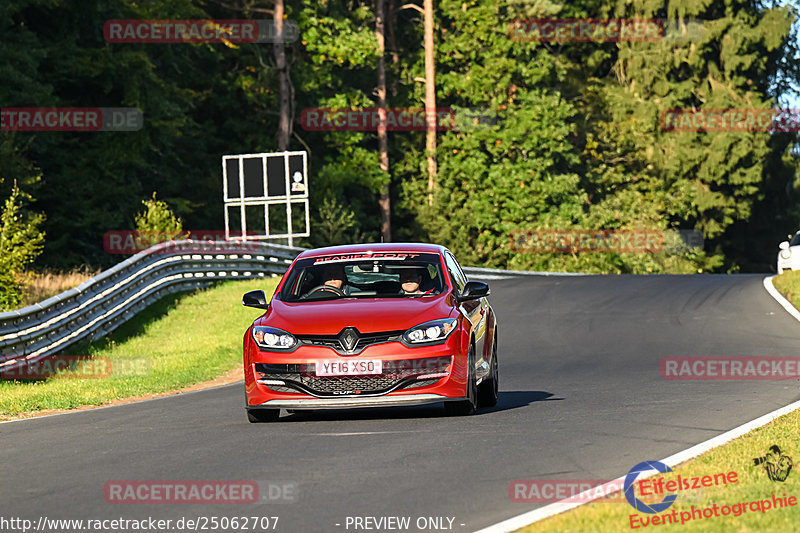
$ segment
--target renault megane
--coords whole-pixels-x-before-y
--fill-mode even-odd
[[[440,245],[399,243],[339,246],[305,251],[295,258],[283,277],[269,303],[263,291],[250,291],[243,296],[243,305],[266,310],[247,330],[244,339],[244,369],[248,419],[252,422],[277,421],[281,408],[293,410],[352,408],[443,403],[448,415],[472,415],[478,406],[495,406],[498,394],[497,319],[487,299],[489,288],[485,282],[469,281],[451,252]]]

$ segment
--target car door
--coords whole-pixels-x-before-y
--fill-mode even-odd
[[[457,304],[461,312],[471,323],[475,341],[476,355],[475,367],[480,366],[484,363],[484,357],[486,346],[486,312],[487,304],[485,298],[467,301]],[[455,258],[449,251],[445,251],[445,262],[455,287],[459,294],[463,291],[468,279]]]

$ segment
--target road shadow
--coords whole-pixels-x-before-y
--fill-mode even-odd
[[[556,397],[551,393],[542,391],[500,391],[498,395],[498,401],[496,406],[492,407],[479,409],[478,415],[525,407],[533,403],[543,401],[560,401],[564,398]]]
[[[450,417],[445,414],[442,404],[433,404],[424,406],[401,406],[389,408],[367,408],[332,410],[302,411],[291,412],[287,415],[281,417],[280,422],[338,421],[365,420],[416,419],[441,418],[449,418],[456,419],[462,417]],[[525,407],[539,401],[558,401],[564,398],[554,398],[552,393],[541,391],[500,391],[498,395],[498,402],[496,406],[479,408],[475,416],[482,416],[497,412]]]

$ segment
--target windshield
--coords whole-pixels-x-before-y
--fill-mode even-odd
[[[287,275],[287,279],[279,296],[281,301],[291,302],[351,298],[414,298],[440,294],[445,290],[439,255],[428,253],[356,253],[309,258],[298,261]]]
[[[800,245],[800,233],[796,233],[793,237],[790,242],[790,246],[793,246]]]

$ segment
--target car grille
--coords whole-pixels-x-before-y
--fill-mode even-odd
[[[417,388],[433,384],[437,382],[440,378],[432,378],[428,379],[416,380],[403,388],[408,389]]]
[[[427,378],[420,380],[415,379],[417,376],[445,371],[451,360],[450,356],[437,357],[409,360],[383,361],[383,375],[368,376],[316,377],[314,364],[270,364],[256,363],[254,367],[262,380],[282,380],[286,385],[267,384],[269,388],[276,392],[306,393],[316,396],[338,396],[354,394],[382,395],[399,389],[416,388],[435,383],[442,378]]]
[[[301,394],[301,391],[294,387],[283,385],[275,385],[271,384],[267,387],[275,392]]]
[[[406,380],[393,377],[372,376],[336,377],[318,377],[300,374],[262,374],[264,379],[285,381],[286,385],[266,385],[271,389],[277,392],[303,392],[318,396],[342,395],[342,393],[379,393],[387,393],[396,388]]]
[[[368,346],[389,342],[400,341],[403,331],[391,331],[387,332],[367,333],[358,333],[358,337],[353,348],[349,351],[343,345],[338,335],[296,335],[296,337],[301,344],[316,346],[323,346],[332,348],[338,353],[344,355],[354,355],[360,352]]]
[[[365,393],[387,391],[399,384],[401,380],[392,378],[370,377],[325,377],[323,378],[302,378],[302,382],[310,389],[318,393],[337,393],[358,391]]]

